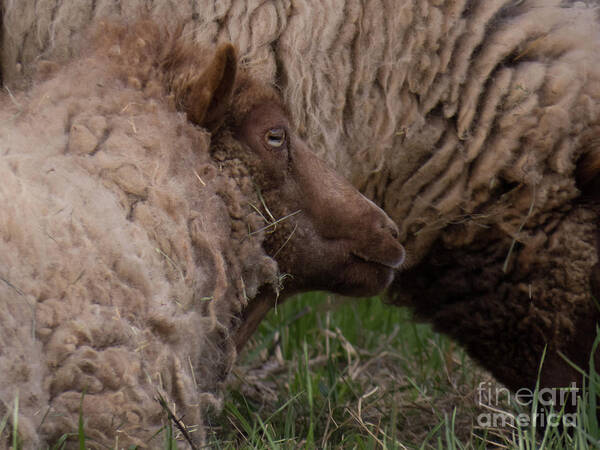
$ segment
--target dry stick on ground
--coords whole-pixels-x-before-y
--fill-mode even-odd
[[[164,398],[159,393],[157,400],[160,404],[163,409],[167,412],[168,419],[172,421],[180,431],[186,440],[189,444],[192,450],[198,450],[198,448],[194,443],[192,439],[187,430],[187,427],[182,423],[180,419],[176,418],[168,406]]]

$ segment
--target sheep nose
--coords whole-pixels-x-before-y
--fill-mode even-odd
[[[385,231],[389,232],[393,239],[397,240],[399,236],[399,229],[397,225],[390,218],[386,217],[385,216],[380,224],[381,229]]]
[[[406,254],[402,245],[398,242],[399,234],[399,227],[386,215],[384,213],[380,220],[379,224],[380,236],[384,238],[381,242],[382,247],[380,249],[379,258],[380,262],[385,260],[385,264],[392,268],[397,269],[401,266],[405,259]]]

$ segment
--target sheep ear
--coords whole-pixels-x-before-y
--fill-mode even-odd
[[[207,129],[212,132],[219,127],[230,104],[237,70],[237,57],[235,49],[232,44],[223,44],[217,50],[215,55],[199,78],[195,80],[193,84],[188,87],[183,103],[184,108],[190,121]]]

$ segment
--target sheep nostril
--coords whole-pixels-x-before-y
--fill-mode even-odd
[[[382,223],[382,228],[390,233],[393,238],[393,239],[397,240],[399,237],[399,230],[397,226],[392,220],[388,219]]]

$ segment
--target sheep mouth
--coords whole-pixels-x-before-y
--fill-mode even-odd
[[[404,259],[403,254],[402,257],[392,263],[383,261],[379,259],[368,257],[361,253],[354,251],[349,253],[355,258],[364,263],[379,265],[392,270],[396,270],[400,268]]]

